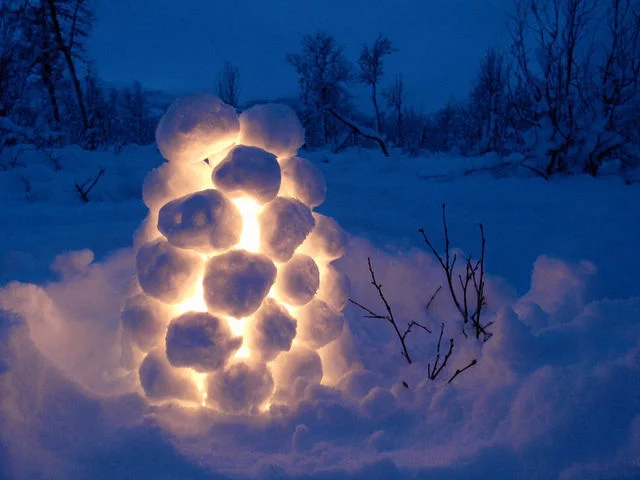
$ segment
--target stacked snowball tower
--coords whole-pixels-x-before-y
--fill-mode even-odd
[[[318,350],[339,338],[345,325],[342,311],[348,300],[348,280],[331,265],[345,253],[347,235],[335,221],[312,210],[324,201],[327,186],[320,171],[309,161],[296,155],[304,140],[304,131],[292,108],[277,104],[256,105],[238,115],[235,109],[211,94],[196,94],[177,99],[162,116],[156,131],[157,146],[167,162],[150,172],[143,184],[143,199],[150,212],[135,237],[137,282],[122,308],[123,351],[131,366],[137,369],[143,392],[152,403],[172,401],[211,408],[226,414],[257,414],[272,405],[296,402],[308,386],[322,382],[323,366]]]

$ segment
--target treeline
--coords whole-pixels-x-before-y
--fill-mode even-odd
[[[425,112],[407,103],[407,94],[400,71],[390,82],[384,82],[384,58],[396,52],[390,40],[381,34],[370,44],[363,45],[355,66],[346,56],[343,47],[331,35],[320,31],[304,37],[300,51],[286,57],[298,76],[300,91],[299,110],[307,129],[307,141],[312,146],[332,145],[336,148],[362,140],[344,135],[347,130],[331,111],[357,119],[412,155],[424,150],[476,155],[488,152],[503,154],[521,152],[537,171],[546,176],[559,172],[582,170],[595,176],[603,162],[616,160],[623,169],[638,166],[640,156],[640,0],[520,0],[509,13],[510,45],[489,50],[479,66],[477,77],[466,99],[445,106],[437,112]],[[373,118],[365,118],[354,110],[350,89],[358,81],[369,87],[374,114]]]
[[[89,0],[2,0],[0,6],[0,146],[20,141],[52,146],[74,143],[89,149],[103,148],[131,143],[146,144],[152,142],[155,125],[163,107],[161,98],[146,90],[137,82],[122,88],[106,87],[97,74],[85,47],[94,22]]]

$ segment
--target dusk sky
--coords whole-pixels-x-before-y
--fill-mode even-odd
[[[298,51],[302,35],[321,29],[333,34],[345,46],[348,57],[355,63],[362,44],[373,40],[379,32],[388,36],[398,51],[386,59],[384,83],[389,83],[398,72],[404,74],[411,104],[430,110],[437,109],[450,100],[464,96],[476,74],[479,60],[488,47],[505,45],[507,37],[505,11],[510,2],[503,0],[377,0],[366,1],[344,0],[308,1],[273,0],[269,2],[250,0],[219,2],[204,0],[130,0],[125,3],[97,0],[97,19],[90,49],[104,80],[127,83],[136,79],[148,87],[177,92],[215,88],[215,77],[226,59],[240,67],[242,85],[241,100],[272,99],[297,95],[296,75],[286,61],[286,54]],[[366,100],[364,92],[359,88],[355,93]]]

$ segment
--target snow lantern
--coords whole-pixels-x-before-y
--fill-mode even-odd
[[[255,106],[238,115],[235,109],[211,94],[185,96],[175,101],[161,118],[155,136],[160,151],[168,162],[151,172],[145,181],[143,195],[150,212],[135,237],[138,288],[124,303],[122,314],[123,344],[139,374],[141,389],[151,402],[175,401],[215,409],[226,414],[248,414],[263,411],[273,402],[290,403],[301,397],[303,389],[323,381],[323,365],[317,351],[340,337],[345,323],[341,312],[347,297],[348,282],[330,263],[344,254],[347,236],[335,221],[312,210],[325,199],[326,185],[321,172],[308,160],[297,156],[297,150],[304,142],[304,130],[292,109],[283,105],[268,104]]]

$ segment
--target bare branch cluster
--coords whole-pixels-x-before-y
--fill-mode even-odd
[[[99,170],[95,177],[89,177],[86,181],[81,184],[74,182],[75,189],[79,194],[84,203],[88,203],[89,201],[88,195],[91,191],[96,185],[105,172],[105,167],[99,167]]]

